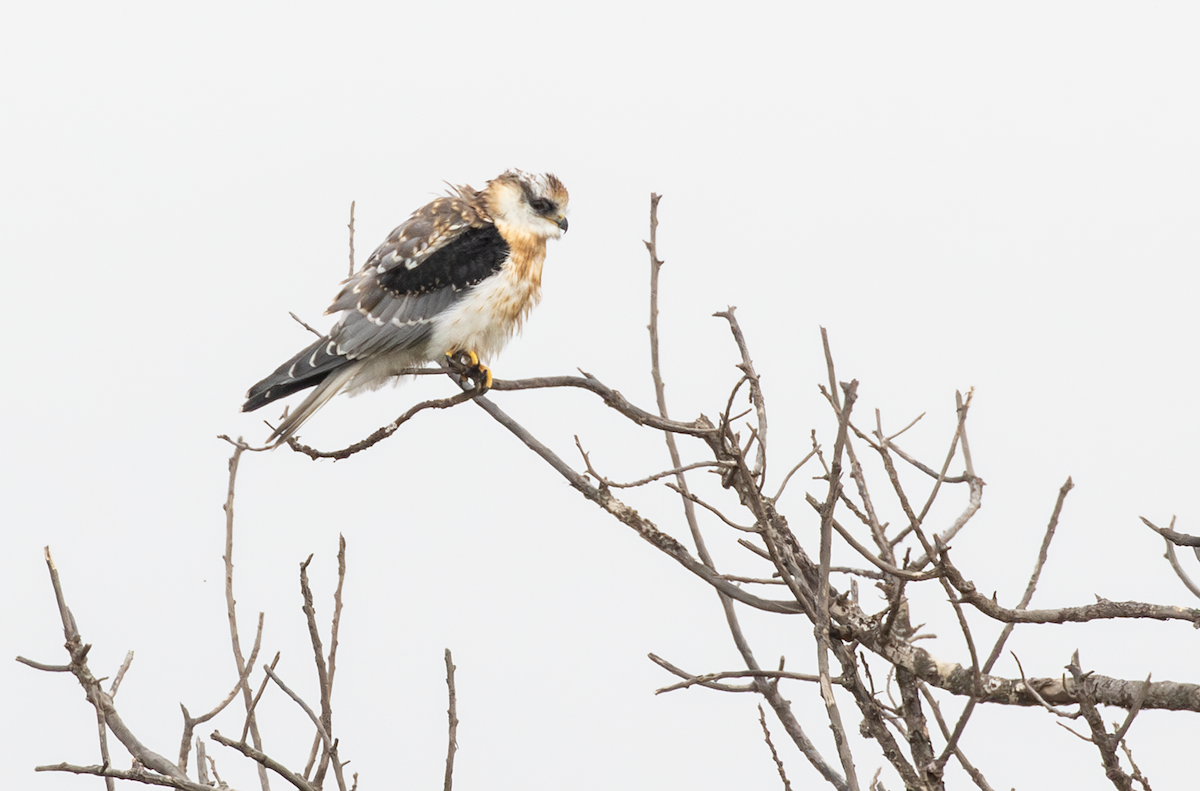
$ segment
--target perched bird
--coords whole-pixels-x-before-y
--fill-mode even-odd
[[[330,333],[293,357],[247,392],[243,411],[248,412],[303,389],[316,388],[274,430],[271,440],[284,441],[337,393],[375,389],[407,369],[447,357],[465,360],[469,376],[480,390],[491,386],[491,373],[482,363],[500,350],[538,301],[547,239],[560,237],[568,228],[566,213],[569,196],[564,184],[552,174],[528,174],[512,169],[489,181],[481,191],[462,185],[417,210],[375,250],[358,273],[346,280],[326,313],[341,313]]]

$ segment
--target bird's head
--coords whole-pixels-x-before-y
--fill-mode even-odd
[[[496,224],[543,239],[560,237],[568,228],[566,216],[569,199],[568,191],[560,180],[552,174],[530,174],[515,170],[510,170],[490,181],[483,191],[489,213]]]

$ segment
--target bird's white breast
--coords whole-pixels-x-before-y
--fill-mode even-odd
[[[430,345],[430,357],[451,351],[468,350],[476,352],[484,361],[500,351],[540,299],[540,282],[542,255],[531,266],[521,267],[514,266],[512,261],[507,262],[497,274],[472,287],[461,300],[437,317]]]

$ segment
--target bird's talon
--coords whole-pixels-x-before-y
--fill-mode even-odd
[[[481,394],[492,388],[493,378],[490,369],[479,361],[478,355],[473,350],[461,350],[446,353],[449,369],[459,377],[459,382],[464,385],[469,381],[474,385],[473,389]]]

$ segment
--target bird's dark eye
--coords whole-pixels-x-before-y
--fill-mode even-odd
[[[550,211],[554,208],[554,204],[549,199],[538,197],[530,200],[530,205],[538,214],[544,214]]]

